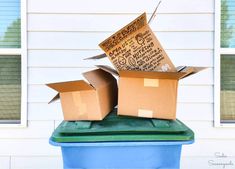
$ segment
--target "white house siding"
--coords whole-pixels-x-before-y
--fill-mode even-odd
[[[102,53],[98,46],[100,42],[119,29],[140,14],[145,11],[150,15],[156,5],[157,1],[151,0],[137,0],[133,1],[121,0],[116,1],[106,0],[28,0],[28,92],[28,127],[11,129],[0,128],[0,169],[62,169],[61,153],[59,147],[53,147],[48,144],[48,139],[55,128],[63,118],[59,102],[49,105],[47,103],[56,93],[43,84],[50,82],[69,80],[74,80],[82,78],[81,73],[91,68],[96,64],[103,63],[110,64],[107,59],[99,61],[86,61],[82,59],[93,55]],[[184,80],[180,82],[178,97],[178,104],[177,117],[184,122],[195,131],[195,144],[183,146],[181,169],[218,169],[222,166],[211,166],[208,161],[213,160],[216,162],[228,162],[232,160],[234,166],[228,166],[225,168],[235,168],[235,130],[231,128],[213,128],[213,38],[214,0],[164,0],[159,8],[157,17],[151,25],[162,44],[173,61],[175,65],[183,65],[204,66],[208,67],[208,69]],[[215,153],[224,153],[228,158],[216,158]]]

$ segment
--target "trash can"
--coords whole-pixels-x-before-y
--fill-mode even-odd
[[[60,146],[62,151],[64,169],[117,169],[130,169],[135,168],[142,169],[140,168],[149,169],[179,169],[180,165],[181,149],[183,144],[191,144],[194,140],[194,133],[188,127],[178,120],[167,120],[147,119],[134,117],[120,116],[116,116],[116,110],[115,110],[107,116],[103,121],[83,122],[73,122],[63,121],[56,129],[53,133],[50,139],[50,144],[56,146]]]

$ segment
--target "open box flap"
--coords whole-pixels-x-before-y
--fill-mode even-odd
[[[93,87],[97,89],[98,88],[105,86],[110,83],[112,82],[116,82],[116,79],[108,72],[101,69],[97,69],[83,73],[83,75]]]
[[[109,66],[103,65],[97,65],[95,66],[107,72],[113,74],[111,75],[119,76],[119,74],[116,70]]]
[[[178,68],[179,72],[183,72],[186,74],[182,77],[181,78],[181,79],[185,78],[198,72],[202,70],[206,69],[206,67],[198,67],[184,66],[179,66]]]
[[[148,19],[148,24],[149,24],[153,21],[156,16],[157,13],[156,13],[159,6],[161,2],[162,1],[159,1],[151,16],[149,20]],[[84,59],[84,60],[95,59],[101,59],[106,57],[108,56],[104,53],[102,54],[97,55],[90,57]]]
[[[48,103],[49,104],[55,101],[60,99],[60,96],[58,92],[57,95],[51,99]]]
[[[49,87],[59,92],[70,92],[75,91],[90,90],[94,90],[94,88],[83,80],[79,80],[77,81],[73,81],[63,82],[55,83],[45,84]]]
[[[182,72],[153,72],[139,71],[123,70],[119,72],[120,77],[125,77],[142,78],[163,79],[179,79],[184,76],[185,76],[186,73]]]
[[[108,56],[104,53],[102,54],[101,54],[90,57],[83,59],[86,60],[99,59],[101,59],[106,57]]]
[[[99,46],[103,49],[113,65],[118,70],[132,70],[137,68],[143,71],[167,71],[176,72],[175,66],[173,64],[162,46],[149,26],[147,20],[146,13],[144,13],[138,17],[126,26],[99,44]]]
[[[146,25],[147,25],[147,16],[145,12],[138,17],[127,25],[122,28],[114,34],[109,37],[99,44],[99,45],[104,51],[108,51],[119,43],[125,39],[133,33],[142,27]]]

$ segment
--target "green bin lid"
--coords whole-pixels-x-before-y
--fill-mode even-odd
[[[192,130],[191,130],[179,120],[168,120],[152,119],[135,117],[121,116],[117,116],[117,111],[115,108],[104,120],[100,121],[63,121],[56,129],[53,133],[51,139],[56,142],[93,142],[116,141],[188,141],[194,139],[194,134]]]

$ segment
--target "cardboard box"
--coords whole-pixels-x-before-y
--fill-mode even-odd
[[[188,67],[184,66],[177,72],[157,72],[137,71],[123,70],[118,72],[110,67],[101,65],[96,66],[100,68],[115,75],[119,75],[118,106],[118,114],[121,115],[135,116],[149,118],[172,119],[176,119],[176,110],[177,102],[178,84],[179,80],[180,80],[196,73],[204,69],[203,67]]]
[[[88,83],[83,80],[64,82],[47,84],[47,86],[57,91],[59,93],[48,103],[50,103],[58,99],[60,99],[64,116],[64,120],[74,121],[77,120],[102,120],[117,104],[117,83],[115,78],[109,73],[100,69],[95,70],[83,73],[83,76],[87,79]]]
[[[116,70],[106,66],[97,66],[106,71],[119,76],[118,110],[118,115],[124,115],[150,118],[171,119],[176,119],[176,110],[177,98],[178,82],[179,80],[196,73],[204,68],[198,67],[189,67],[183,66],[176,69],[160,43],[157,39],[147,23],[146,14],[144,13],[129,24],[101,43],[100,46],[105,52],[116,69]],[[89,59],[97,59],[96,56]],[[97,57],[101,58],[101,56]]]

